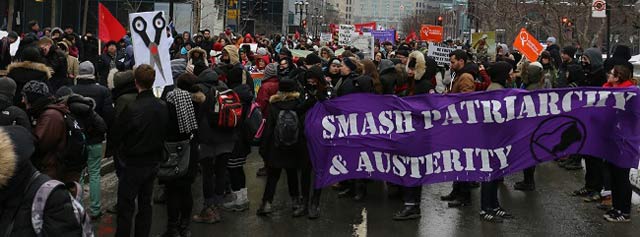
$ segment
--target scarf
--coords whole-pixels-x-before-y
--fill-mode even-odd
[[[177,115],[179,133],[190,133],[194,130],[198,129],[197,121],[195,117],[195,112],[190,93],[184,90],[177,88],[167,94],[167,101],[175,106]]]

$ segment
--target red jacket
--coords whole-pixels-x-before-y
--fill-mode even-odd
[[[269,100],[271,96],[276,94],[278,90],[279,86],[279,82],[278,77],[273,77],[262,81],[262,84],[258,92],[256,101],[258,104],[262,113],[264,118],[268,118],[268,110]]]
[[[627,80],[623,82],[616,86],[612,85],[611,83],[607,82],[602,86],[605,88],[618,88],[631,87],[636,85],[630,80]]]

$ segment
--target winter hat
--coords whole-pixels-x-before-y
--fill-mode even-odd
[[[281,48],[279,55],[285,55],[290,58],[292,58],[292,54],[290,50],[286,48],[282,47],[284,48]]]
[[[352,61],[349,57],[345,57],[344,59],[343,57],[343,63],[352,71],[356,71],[357,67],[356,63]]]
[[[51,97],[52,95],[49,90],[48,86],[43,82],[37,81],[28,81],[24,86],[22,90],[23,96],[25,96],[28,102],[34,102],[41,98],[47,97]]]
[[[257,54],[262,56],[267,55],[268,55],[268,52],[266,48],[261,48],[263,47],[257,49]]]
[[[278,76],[277,75],[277,68],[278,64],[276,63],[271,63],[266,66],[264,70],[264,79],[267,79]]]
[[[278,91],[283,92],[293,92],[297,91],[297,82],[292,79],[287,78],[285,79],[280,80],[279,84]]]
[[[576,51],[577,51],[575,47],[571,46],[567,46],[562,49],[562,53],[566,54],[570,56],[572,59],[575,55]]]
[[[40,55],[39,49],[35,47],[28,47],[24,49],[22,56],[24,61],[39,62],[41,62],[41,58],[42,59]]]
[[[56,91],[55,96],[56,98],[60,98],[71,95],[73,94],[73,90],[70,88],[66,86],[62,86]]]
[[[223,46],[224,48],[223,44],[219,43],[215,43],[213,46],[213,50],[215,51],[219,51],[218,52],[223,50]]]
[[[556,42],[556,38],[554,37],[548,37],[546,41],[547,42],[551,42],[551,44],[555,44]]]
[[[171,65],[172,77],[177,80],[178,77],[186,72],[186,67],[187,63],[185,59],[181,58],[179,59],[177,59],[171,60],[170,65]],[[191,72],[193,72],[193,67],[192,70]]]
[[[86,61],[79,64],[79,74],[77,77],[77,79],[89,79],[94,80],[95,78],[95,74],[94,76],[95,71],[93,63],[89,61]]]
[[[396,55],[401,55],[405,57],[408,57],[410,53],[409,50],[403,49],[399,49],[396,51]]]
[[[331,63],[329,64],[334,64],[341,65],[342,63],[339,58],[335,57],[333,57],[329,62]]]
[[[11,101],[15,95],[17,85],[16,84],[14,80],[8,77],[4,77],[0,78],[0,99],[2,100]]]
[[[310,53],[312,54],[307,55],[305,59],[305,64],[310,65],[319,64],[317,63],[322,63],[322,59],[317,55],[314,53]]]

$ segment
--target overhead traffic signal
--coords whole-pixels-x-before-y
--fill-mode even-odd
[[[441,26],[443,21],[443,17],[442,16],[438,16],[437,19],[437,25],[440,25]]]

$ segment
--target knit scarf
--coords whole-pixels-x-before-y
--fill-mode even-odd
[[[191,94],[187,91],[177,88],[167,94],[167,102],[173,104],[176,109],[178,123],[179,133],[189,133],[193,131],[198,129],[197,121],[195,117],[195,112],[193,104],[191,98]]]

